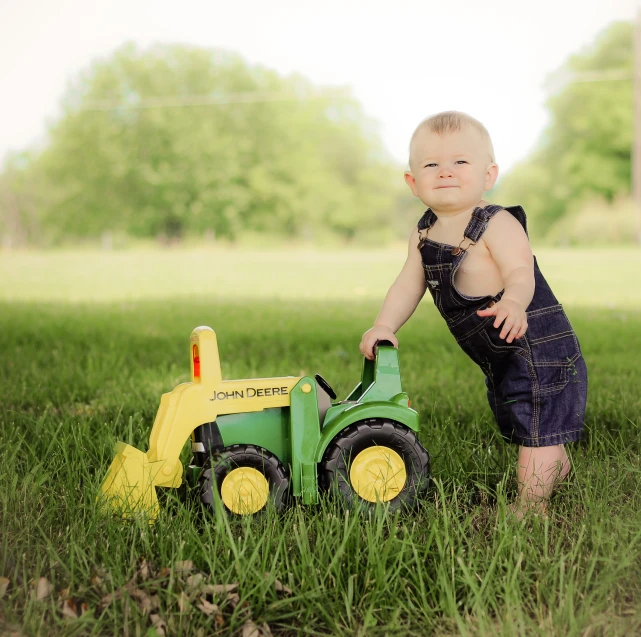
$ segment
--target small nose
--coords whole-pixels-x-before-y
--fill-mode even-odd
[[[451,176],[453,172],[451,167],[446,165],[447,166],[441,166],[439,172],[438,176],[441,177],[446,177]]]

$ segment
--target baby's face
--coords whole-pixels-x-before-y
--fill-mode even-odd
[[[476,205],[482,198],[483,192],[492,188],[498,174],[498,167],[490,158],[488,144],[479,131],[470,126],[463,126],[461,130],[441,135],[435,134],[426,129],[420,130],[413,141],[410,156],[410,170],[405,175],[406,180],[412,191],[423,203],[436,211],[456,213]]]

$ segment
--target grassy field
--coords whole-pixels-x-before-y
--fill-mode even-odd
[[[171,252],[138,253],[0,253],[0,634],[5,635],[388,635],[522,635],[621,636],[641,633],[641,385],[640,378],[641,326],[641,251],[537,251],[539,262],[576,329],[589,370],[589,399],[584,440],[571,447],[574,470],[570,482],[553,499],[549,517],[529,517],[520,524],[504,514],[516,488],[516,450],[500,441],[486,400],[482,373],[461,353],[428,298],[398,335],[404,387],[421,416],[421,439],[432,456],[433,487],[421,510],[414,514],[353,515],[325,499],[319,507],[294,506],[282,514],[242,520],[210,515],[168,493],[157,524],[123,523],[98,513],[94,500],[118,439],[144,450],[161,394],[189,379],[189,333],[203,323],[216,329],[225,379],[321,372],[344,398],[361,374],[358,343],[404,257],[402,252],[361,253]]]

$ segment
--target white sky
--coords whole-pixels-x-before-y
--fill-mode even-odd
[[[127,40],[146,46],[154,42],[176,42],[235,50],[251,62],[258,62],[284,73],[299,71],[317,84],[350,85],[368,114],[380,122],[383,139],[394,158],[405,163],[408,140],[416,124],[425,116],[444,109],[464,110],[484,122],[492,135],[499,165],[504,171],[531,151],[547,121],[543,81],[572,54],[591,42],[610,21],[633,18],[635,0],[313,0],[247,0],[243,2],[211,0],[0,0],[0,160],[9,149],[19,150],[45,139],[46,121],[54,120],[67,83],[95,57],[105,57]]]

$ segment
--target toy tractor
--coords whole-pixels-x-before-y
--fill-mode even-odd
[[[429,485],[429,455],[416,437],[420,425],[417,412],[410,408],[407,394],[402,391],[397,350],[388,342],[379,342],[375,361],[364,359],[361,381],[344,401],[336,401],[335,393],[321,375],[222,381],[216,334],[210,327],[200,326],[190,336],[191,380],[162,395],[146,453],[119,441],[115,446],[116,454],[101,489],[108,506],[127,518],[144,512],[151,521],[157,517],[159,507],[155,487],[180,487],[184,473],[179,457],[185,443],[191,435],[193,459],[186,472],[188,484],[199,485],[201,501],[212,508],[218,495],[228,511],[242,516],[257,513],[272,503],[278,510],[285,506],[291,496],[300,497],[305,504],[318,503],[320,490],[331,490],[349,505],[373,506],[376,502],[388,502],[391,509],[414,506]]]

